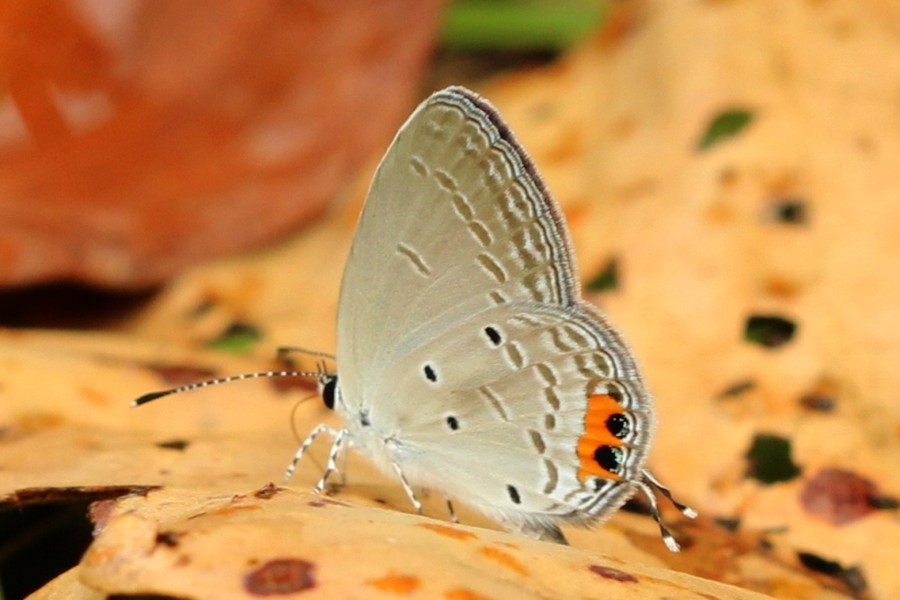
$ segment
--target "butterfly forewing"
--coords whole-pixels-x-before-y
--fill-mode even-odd
[[[342,283],[338,324],[338,355],[345,392],[360,385],[356,379],[375,376],[419,337],[430,337],[433,327],[460,319],[489,306],[519,300],[569,305],[578,297],[572,279],[572,262],[564,229],[560,226],[558,211],[535,176],[527,158],[489,106],[466,90],[451,88],[436,94],[416,110],[399,132],[376,173],[358,227]]]

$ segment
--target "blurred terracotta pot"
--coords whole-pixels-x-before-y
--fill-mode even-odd
[[[8,0],[0,5],[0,230],[0,286],[55,280],[74,280],[107,287],[136,288],[157,284],[192,262],[260,244],[293,229],[319,211],[368,155],[385,144],[410,108],[428,58],[439,18],[440,0],[304,1],[221,0],[216,2],[68,0]]]

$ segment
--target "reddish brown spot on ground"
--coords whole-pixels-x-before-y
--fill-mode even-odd
[[[597,565],[590,565],[588,570],[604,578],[622,582],[633,583],[637,583],[638,579],[630,573],[609,567]]]
[[[244,577],[244,589],[249,593],[255,595],[277,595],[293,593],[313,588],[315,584],[314,574],[315,566],[310,562],[300,559],[278,559],[267,562]]]
[[[171,547],[176,547],[181,539],[185,534],[183,532],[169,531],[165,531],[157,533],[156,540],[156,544]]]
[[[470,539],[478,539],[477,535],[471,532],[448,526],[439,524],[425,523],[420,523],[417,526],[448,537],[461,540]]]
[[[883,499],[874,483],[850,471],[839,469],[827,469],[820,472],[806,483],[801,494],[801,504],[807,512],[837,525],[847,524],[865,516],[881,505]]]
[[[485,546],[479,550],[482,555],[500,564],[521,575],[527,575],[528,571],[520,561],[512,555],[495,547]]]
[[[257,498],[262,499],[270,499],[279,492],[281,488],[277,487],[274,483],[270,482],[252,494]]]
[[[186,450],[190,443],[189,441],[180,439],[174,439],[156,443],[156,446],[163,449],[167,449],[171,450],[182,451]]]
[[[408,595],[414,592],[421,586],[421,582],[419,578],[411,575],[402,575],[391,573],[384,577],[377,579],[365,581],[367,584],[381,591],[392,593],[398,595]]]

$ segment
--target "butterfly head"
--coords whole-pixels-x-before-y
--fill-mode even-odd
[[[330,373],[320,373],[318,376],[318,392],[322,399],[325,406],[330,410],[334,409],[337,390],[337,386],[338,378],[336,374]]]

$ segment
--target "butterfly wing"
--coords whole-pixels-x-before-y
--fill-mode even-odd
[[[649,399],[629,356],[615,332],[597,315],[581,308],[517,302],[486,309],[412,350],[387,371],[375,393],[404,404],[403,411],[388,403],[374,405],[370,417],[384,438],[392,439],[390,454],[403,467],[408,479],[449,493],[485,510],[519,530],[549,530],[556,521],[580,523],[605,518],[628,498],[645,460],[654,424]]]
[[[353,432],[377,462],[399,464],[410,482],[438,488],[493,513],[511,528],[557,540],[556,520],[589,521],[604,516],[626,499],[644,461],[653,424],[651,401],[622,340],[597,312],[580,300],[568,235],[559,211],[523,150],[489,104],[465,89],[451,87],[428,98],[402,127],[378,169],[360,220],[343,279],[339,308],[337,352],[342,410],[349,422],[364,412],[366,427]]]
[[[344,394],[364,403],[364,386],[410,348],[433,335],[434,328],[503,302],[522,299],[568,306],[577,300],[571,255],[558,212],[524,154],[489,105],[466,89],[450,88],[432,96],[416,110],[399,131],[377,171],[359,221],[342,282],[338,316],[337,351]]]

